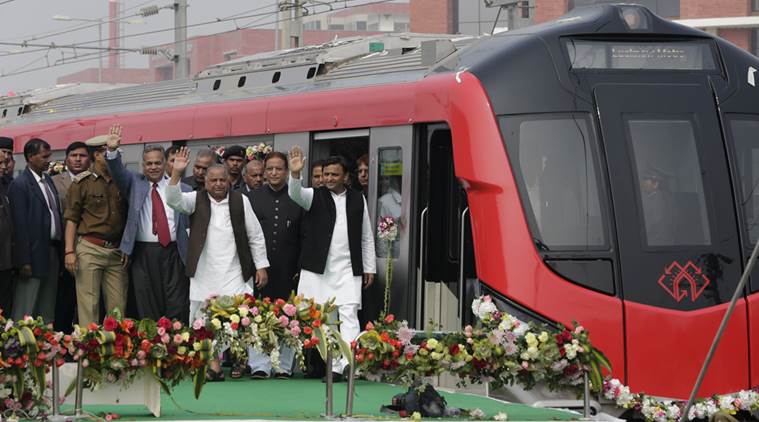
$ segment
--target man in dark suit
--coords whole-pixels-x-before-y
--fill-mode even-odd
[[[8,154],[0,148],[0,308],[3,316],[10,316],[13,298],[13,286],[12,271],[13,267],[12,242],[13,227],[10,206],[7,196],[7,186],[4,178],[7,167]]]
[[[58,192],[62,210],[65,210],[67,206],[67,194],[74,178],[81,173],[89,169],[90,165],[90,161],[87,146],[84,142],[73,142],[66,149],[66,154],[65,163],[66,169],[60,173],[51,177]],[[72,328],[76,311],[76,290],[74,276],[67,271],[63,271],[58,288],[55,316],[55,331],[68,331]]]
[[[120,244],[120,250],[130,257],[130,270],[138,317],[156,320],[163,316],[184,321],[189,321],[189,279],[185,275],[185,263],[187,253],[189,221],[188,216],[170,209],[166,203],[166,189],[169,180],[164,173],[164,149],[160,146],[149,146],[143,151],[142,174],[131,172],[123,165],[119,149],[121,138],[120,129],[108,138],[106,160],[109,170],[121,192],[128,197],[129,207],[125,229]],[[192,188],[182,183],[182,191],[191,192]]]
[[[24,229],[15,231],[15,252],[19,269],[13,307],[13,319],[22,319],[24,315],[41,316],[48,324],[54,321],[55,305],[58,283],[61,241],[63,237],[63,231],[61,207],[57,191],[52,180],[45,172],[48,168],[51,154],[50,145],[43,140],[35,138],[28,141],[24,148],[24,156],[27,163],[27,169],[11,183],[8,194],[15,226]]]

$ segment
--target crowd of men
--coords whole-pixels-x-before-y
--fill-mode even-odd
[[[32,138],[22,147],[27,168],[14,178],[13,139],[0,138],[0,307],[5,317],[41,316],[60,330],[101,321],[105,313],[117,309],[131,317],[157,319],[164,316],[190,322],[201,315],[201,306],[208,296],[250,293],[265,297],[287,299],[293,291],[321,302],[335,298],[342,337],[350,343],[359,333],[358,311],[362,302],[362,290],[372,285],[376,271],[373,231],[365,196],[368,183],[368,158],[363,155],[356,164],[358,185],[350,189],[349,166],[341,156],[311,163],[311,187],[302,186],[306,158],[298,146],[286,153],[274,151],[259,160],[247,160],[243,146],[228,147],[220,159],[213,150],[198,151],[192,164],[188,147],[145,146],[142,155],[142,173],[126,168],[121,150],[122,130],[117,124],[106,134],[67,146],[64,171],[51,177],[48,173],[52,147],[42,139]],[[282,347],[279,373],[273,375],[269,358],[250,351],[248,362],[235,362],[230,375],[235,378],[250,373],[253,378],[291,377],[294,353]],[[224,379],[218,360],[212,362],[209,379]],[[333,366],[338,381],[347,362],[336,360]],[[189,167],[193,175],[184,177]]]

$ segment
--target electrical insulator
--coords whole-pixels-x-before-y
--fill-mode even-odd
[[[141,54],[146,55],[157,55],[159,52],[159,48],[157,47],[142,47],[141,50]]]
[[[139,9],[138,15],[145,17],[149,16],[156,15],[159,13],[160,9],[158,6],[152,5],[154,6],[149,6]]]

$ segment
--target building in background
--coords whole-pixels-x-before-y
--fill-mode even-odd
[[[319,44],[336,38],[392,32],[436,33],[479,35],[519,28],[555,19],[576,7],[618,2],[620,0],[530,0],[518,1],[512,15],[514,28],[508,28],[509,18],[507,9],[498,14],[499,7],[487,7],[485,0],[409,0],[409,3],[389,3],[371,4],[333,12],[303,17],[303,45]],[[759,0],[624,0],[628,3],[644,5],[658,15],[717,35],[755,54],[759,53]],[[275,50],[275,34],[273,29],[249,28],[207,36],[191,37],[188,42],[188,52],[190,63],[190,74],[194,75],[209,66],[244,56]],[[166,80],[173,78],[173,63],[163,56],[151,56],[148,69],[103,68],[102,79],[104,83],[142,83]],[[87,69],[58,78],[58,83],[97,82],[98,69]]]

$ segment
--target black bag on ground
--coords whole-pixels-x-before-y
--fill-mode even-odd
[[[382,406],[381,411],[388,413],[396,413],[401,417],[409,417],[415,412],[419,412],[422,417],[443,417],[450,413],[453,409],[447,408],[447,403],[444,397],[439,394],[430,384],[426,384],[420,387],[410,387],[407,392],[399,394],[393,397],[391,405]]]

